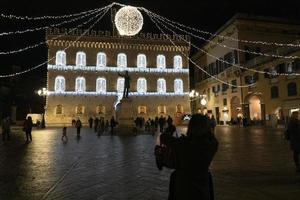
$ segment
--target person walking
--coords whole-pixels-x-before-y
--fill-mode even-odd
[[[112,115],[110,122],[111,131],[111,135],[113,135],[114,131],[113,133],[113,130],[116,124],[114,117]]]
[[[286,131],[285,136],[286,134],[286,139],[290,141],[290,147],[293,152],[293,157],[297,172],[300,172],[299,153],[300,155],[300,127],[299,116],[299,112],[293,112]]]
[[[82,124],[79,118],[78,118],[76,122],[75,126],[77,130],[77,138],[80,138],[80,134],[82,126]]]
[[[161,115],[161,116],[158,121],[160,128],[160,132],[163,133],[163,130],[165,122],[165,118]]]
[[[201,114],[194,114],[189,123],[186,135],[179,138],[172,137],[170,134],[161,134],[158,140],[159,145],[170,149],[173,154],[168,154],[171,156],[166,160],[170,160],[170,163],[174,163],[172,167],[168,167],[175,169],[171,174],[169,188],[169,200],[194,200],[198,199],[205,200],[209,200],[213,198],[213,196],[211,185],[211,177],[209,171],[209,167],[218,149],[218,142],[211,132],[211,128],[209,122],[209,118]]]
[[[2,137],[3,141],[8,140],[10,140],[10,119],[11,118],[7,117],[3,119],[2,122]]]
[[[23,131],[25,132],[26,136],[26,141],[28,142],[30,138],[30,141],[32,141],[32,133],[31,135],[33,124],[31,116],[28,116],[23,125]]]
[[[60,139],[64,142],[67,142],[68,141],[67,132],[67,127],[63,127],[62,134],[62,138]]]
[[[210,124],[212,131],[213,135],[215,133],[216,121],[215,117],[213,116],[215,115],[212,115],[209,121],[210,123]]]
[[[96,133],[98,129],[99,119],[97,116],[94,121],[94,130]]]
[[[92,129],[93,125],[93,118],[91,116],[88,120],[89,124],[89,128]]]

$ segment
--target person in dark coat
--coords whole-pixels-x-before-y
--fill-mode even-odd
[[[158,121],[160,128],[160,132],[163,133],[163,131],[164,125],[166,121],[164,117],[163,118],[162,114]]]
[[[93,118],[91,116],[88,120],[89,124],[89,126],[92,130],[93,124]]]
[[[299,112],[293,112],[289,123],[286,132],[286,137],[290,142],[290,147],[293,152],[293,156],[296,168],[296,171],[300,172],[299,153],[300,155],[300,124],[298,114],[299,116]]]
[[[32,133],[31,135],[33,124],[31,116],[28,116],[23,125],[23,130],[26,134],[26,141],[28,142],[30,138],[30,141],[32,141]]]
[[[116,122],[113,116],[112,116],[110,120],[111,131],[111,135],[113,135],[114,131],[113,133],[113,130],[116,125]]]
[[[2,124],[2,137],[3,141],[8,140],[10,140],[10,119],[11,118],[7,117],[3,119]]]
[[[175,155],[173,159],[175,160],[175,171],[173,171],[170,178],[169,193],[169,200],[207,200],[212,199],[210,192],[210,184],[209,167],[214,156],[218,148],[218,142],[212,133],[208,117],[200,114],[196,114],[192,116],[188,126],[187,136],[178,138],[173,137],[168,134],[161,134],[159,143],[168,146],[173,150],[175,150]]]
[[[82,126],[82,124],[79,118],[78,118],[75,125],[77,130],[77,138],[80,138],[80,133]]]

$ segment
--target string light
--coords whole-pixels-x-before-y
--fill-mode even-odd
[[[109,4],[111,5],[105,6],[107,7],[104,13],[100,13],[96,15],[98,16],[96,17],[101,16],[87,29],[78,37],[65,48],[62,50],[64,51],[71,47],[74,43],[80,40],[86,33],[90,31],[91,28],[95,26],[95,24],[99,22],[104,16],[112,6],[114,4]],[[0,75],[0,78],[7,78],[16,76],[27,73],[34,70],[39,68],[56,58],[56,56],[53,57],[42,63],[28,69],[20,72],[9,74],[4,75]]]
[[[66,15],[52,16],[46,16],[36,17],[22,16],[10,15],[6,15],[1,13],[0,16],[4,18],[10,19],[23,20],[36,20],[53,19],[58,19],[67,18],[83,15],[87,13],[91,13],[98,10],[100,8],[95,8],[97,9],[88,10],[83,12],[71,14]]]
[[[56,27],[69,23],[79,20],[85,17],[91,15],[89,14],[87,14],[70,20],[66,20],[60,23],[48,25],[48,26],[41,27],[30,29],[29,29],[18,31],[4,32],[0,33],[0,36],[5,36],[15,34],[21,34],[25,33],[38,31],[43,30],[54,27]],[[94,11],[92,14],[98,12],[99,12],[100,9],[97,9],[97,11]],[[105,8],[108,6],[104,7]]]
[[[193,47],[211,57],[219,61],[238,68],[243,69],[254,72],[258,73],[271,75],[274,76],[279,76],[277,75],[284,76],[299,76],[300,74],[298,73],[285,73],[269,72],[253,69],[245,67],[232,63],[229,62],[211,54],[208,52],[198,47],[192,43],[189,42],[182,37],[180,36],[175,32],[167,27],[163,24],[159,22],[157,23],[159,23],[174,34],[177,35],[183,40],[187,43],[191,44]],[[151,19],[152,20],[156,20],[154,19],[153,19],[151,13],[147,13]]]
[[[172,39],[170,39],[169,35],[165,34],[165,33],[153,18],[151,14],[152,13],[147,12],[147,10],[144,11],[148,14],[148,15],[151,20],[161,32],[166,37],[167,37],[169,41],[173,44],[173,46],[180,50],[181,54],[184,56],[193,64],[203,72],[209,76],[210,77],[221,83],[225,84],[232,87],[245,88],[251,87],[251,86],[255,85],[255,83],[251,84],[243,85],[236,85],[229,83],[226,82],[212,75],[203,69],[192,60],[183,52],[180,49],[174,42]],[[178,36],[175,32],[171,31],[177,36]],[[184,40],[187,42],[189,41]],[[180,37],[182,38],[181,35]]]
[[[235,38],[227,36],[225,36],[198,29],[188,26],[182,24],[178,22],[176,22],[162,16],[158,15],[160,17],[171,22],[180,26],[188,29],[197,32],[215,37],[219,37],[220,38],[229,40],[239,42],[245,43],[258,44],[272,46],[282,46],[291,47],[300,47],[300,44],[287,43],[269,42],[262,41],[256,40],[258,41],[240,39]],[[144,8],[140,8],[142,9],[146,12],[148,12],[152,14],[156,14]]]
[[[215,45],[221,46],[221,47],[229,49],[238,51],[240,52],[253,54],[262,56],[271,57],[279,58],[290,59],[295,59],[300,58],[299,56],[287,56],[272,54],[265,53],[252,51],[248,50],[241,49],[233,47],[228,46],[224,44],[217,42],[215,42],[211,40],[205,38],[194,34],[185,30],[181,29],[180,27],[176,26],[175,25],[171,23],[166,20],[165,20],[158,15],[154,13],[153,14],[157,19],[166,23],[175,28],[192,36],[200,39],[207,42],[212,44]]]
[[[78,92],[72,91],[59,92],[51,91],[47,91],[47,95],[51,96],[55,95],[56,96],[101,96],[117,96],[121,93],[119,92],[103,92],[101,93],[93,91]],[[172,92],[161,93],[159,92],[147,92],[143,93],[135,92],[129,92],[129,96],[188,96],[189,94],[189,92],[178,93]]]
[[[22,48],[16,50],[6,51],[0,51],[0,55],[5,55],[18,53],[31,49],[38,47],[47,43],[46,41],[42,41],[42,42],[32,45]],[[71,30],[66,33],[69,34],[76,30],[85,25],[97,17],[97,15],[96,15],[92,17],[88,20],[81,24],[76,27],[77,28],[69,29]],[[63,34],[57,36],[52,38],[52,40],[58,39],[59,38],[65,35]],[[101,12],[104,10],[99,11]]]
[[[126,71],[131,72],[136,72],[155,73],[182,73],[187,74],[189,73],[189,69],[184,69],[164,68],[147,68],[127,67],[106,67],[86,66],[77,66],[67,65],[69,66],[52,65],[48,64],[48,70],[52,70],[69,71],[79,70],[84,71],[88,71],[95,72],[99,71],[106,72],[122,72]]]
[[[114,21],[117,29],[120,35],[131,36],[133,36],[137,34],[142,29],[143,23],[143,17],[139,10],[137,8],[130,6],[125,6],[116,12],[118,13],[116,13]]]

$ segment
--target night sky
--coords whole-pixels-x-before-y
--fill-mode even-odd
[[[151,0],[147,1],[129,0],[127,1],[119,1],[117,2],[137,6],[142,6],[156,13],[178,22],[204,30],[214,32],[237,12],[285,18],[300,21],[300,1],[295,0],[293,1],[256,0],[248,1],[244,0],[234,1],[228,1],[224,0],[220,1],[207,0],[187,1],[177,1],[163,0],[157,1]],[[59,0],[51,1],[41,0],[37,1],[31,0],[0,0],[0,12],[4,14],[24,15],[31,16],[58,15],[69,14],[102,7],[109,4],[114,1],[89,0],[85,0],[81,2],[77,0],[69,1]],[[18,66],[23,70],[35,65],[42,63],[46,60],[47,52],[46,45],[21,53],[10,55],[0,55],[0,74],[12,73],[12,66]],[[23,47],[43,41],[45,36],[43,30],[39,32],[0,37],[0,50],[5,51]],[[25,21],[11,20],[0,18],[0,32],[6,31],[23,30],[29,27],[37,27],[56,22],[58,21],[45,21],[41,23],[34,21],[29,23]],[[46,76],[46,66],[22,76],[21,79],[32,84],[27,86],[32,89],[45,86]],[[150,20],[146,18],[146,24],[144,27],[144,32],[159,32],[153,25],[152,27]],[[105,30],[109,29],[109,16],[94,29]],[[6,80],[1,79],[0,84],[5,84]],[[68,27],[74,27],[79,24],[74,23]]]

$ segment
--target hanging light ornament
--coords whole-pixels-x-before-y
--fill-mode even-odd
[[[128,6],[124,6],[116,13],[114,21],[117,29],[120,35],[125,36],[133,36],[137,34],[142,29],[143,23],[143,17],[141,13],[136,7]]]

